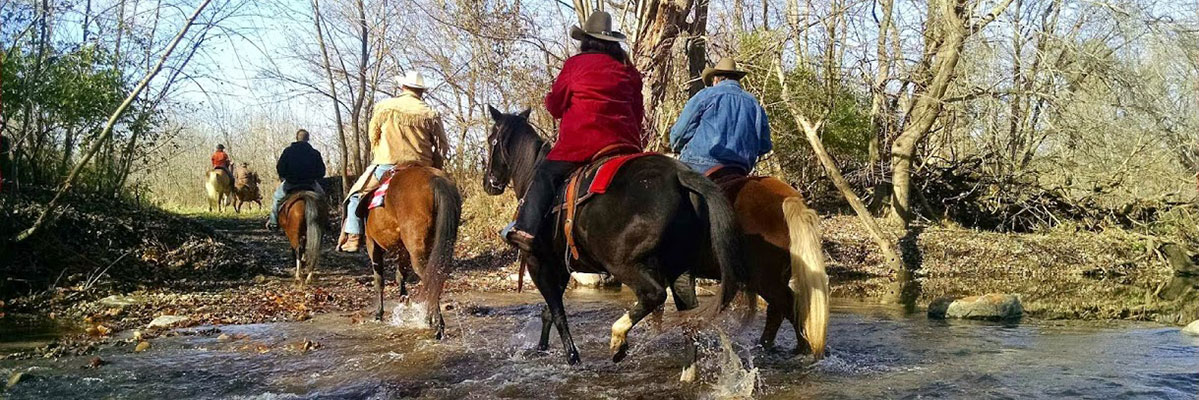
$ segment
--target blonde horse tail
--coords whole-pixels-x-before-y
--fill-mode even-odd
[[[217,186],[216,177],[211,169],[206,175],[205,184],[205,190],[210,213],[215,205],[217,207],[220,196]]]
[[[788,228],[790,240],[789,249],[792,276],[788,285],[795,295],[795,316],[801,319],[803,326],[803,335],[807,340],[816,359],[822,359],[825,353],[826,337],[829,315],[829,286],[821,244],[818,215],[806,206],[801,197],[788,197],[783,201],[782,209]]]

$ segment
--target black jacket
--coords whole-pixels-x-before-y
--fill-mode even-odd
[[[326,171],[321,154],[306,142],[294,142],[283,151],[277,163],[277,173],[281,179],[293,185],[300,184],[310,184],[325,176]]]

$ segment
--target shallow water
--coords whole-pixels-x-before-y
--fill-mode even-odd
[[[631,299],[627,293],[575,291],[568,294],[567,304],[571,328],[583,358],[581,366],[567,366],[555,331],[548,353],[534,350],[540,329],[540,298],[535,294],[451,294],[453,309],[446,312],[447,340],[435,342],[426,331],[372,322],[358,323],[352,315],[327,315],[303,322],[218,327],[230,339],[221,340],[213,333],[154,338],[150,351],[134,353],[131,345],[108,347],[97,354],[109,364],[93,369],[83,368],[91,357],[0,362],[0,378],[19,371],[25,374],[21,382],[0,395],[15,398],[396,398],[714,398],[750,393],[757,398],[1104,398],[1162,398],[1195,399],[1199,394],[1199,339],[1181,335],[1176,327],[1131,323],[1022,321],[1019,325],[929,320],[922,314],[905,314],[898,308],[847,302],[835,302],[829,334],[830,357],[812,365],[810,358],[753,347],[763,319],[723,340],[715,329],[704,333],[700,383],[680,384],[682,341],[678,328],[659,331],[647,320],[630,332],[631,356],[617,365],[606,358],[610,326]],[[790,349],[795,344],[789,327],[780,332],[779,348]],[[303,341],[317,342],[319,348],[303,351]]]

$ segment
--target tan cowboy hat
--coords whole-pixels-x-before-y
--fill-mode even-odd
[[[424,76],[418,71],[409,71],[403,76],[397,76],[395,80],[397,84],[402,87],[407,87],[415,89],[426,89]]]
[[[711,86],[715,75],[724,75],[732,77],[734,79],[740,79],[748,73],[737,69],[736,61],[731,57],[724,57],[713,67],[706,67],[702,72],[701,76],[706,86]]]
[[[612,25],[612,18],[609,13],[602,11],[594,11],[587,19],[581,28],[576,25],[571,28],[570,36],[576,40],[582,40],[584,36],[588,36],[605,41],[618,42],[624,42],[626,37],[623,33],[613,30]]]

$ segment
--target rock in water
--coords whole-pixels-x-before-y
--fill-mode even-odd
[[[1184,334],[1194,336],[1199,336],[1199,320],[1197,320],[1192,322],[1182,329],[1181,332]]]
[[[170,329],[185,324],[189,321],[189,317],[184,316],[164,315],[158,317],[151,321],[147,327],[149,329]]]
[[[1009,320],[1021,318],[1023,311],[1022,305],[1018,297],[1010,294],[989,294],[981,296],[974,296],[962,298],[954,298],[946,297],[935,300],[928,306],[928,317],[938,319],[951,318],[989,320]]]
[[[139,343],[138,343],[135,348],[134,352],[142,352],[148,350],[151,346],[149,342],[143,341]]]
[[[6,385],[6,389],[11,388],[20,382],[24,377],[24,372],[14,372],[9,378]]]

